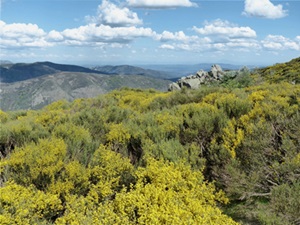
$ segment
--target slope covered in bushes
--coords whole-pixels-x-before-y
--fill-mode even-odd
[[[235,89],[228,89],[220,87],[210,87],[194,90],[164,93],[152,90],[123,89],[92,99],[78,99],[71,103],[64,101],[56,102],[38,111],[1,112],[0,146],[1,153],[0,224],[70,224],[75,221],[79,224],[220,224],[248,223],[277,224],[294,224],[299,222],[300,164],[300,86],[286,83]]]
[[[273,83],[277,83],[283,81],[285,81],[299,84],[300,82],[300,75],[299,77],[300,71],[300,57],[299,57],[285,63],[279,63],[265,68],[259,69],[256,72],[262,76],[266,81]]]

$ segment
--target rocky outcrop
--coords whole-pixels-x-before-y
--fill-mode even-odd
[[[211,83],[215,81],[221,81],[225,75],[230,75],[228,76],[232,77],[236,76],[236,72],[230,71],[231,72],[226,72],[222,70],[221,66],[215,64],[211,66],[211,70],[208,72],[203,70],[199,70],[196,74],[180,78],[178,81],[174,82],[169,85],[169,91],[178,90],[183,89],[181,88],[186,87],[192,89],[198,89],[201,85]]]
[[[224,73],[222,69],[219,65],[212,65],[210,73],[212,77],[216,80],[221,80],[224,75]]]

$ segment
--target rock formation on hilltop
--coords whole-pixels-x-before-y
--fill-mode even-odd
[[[246,68],[242,68],[241,70],[237,71],[223,71],[221,67],[221,66],[215,64],[211,66],[211,70],[209,72],[202,70],[200,70],[195,74],[180,78],[180,79],[175,82],[171,83],[168,90],[171,91],[175,90],[179,90],[185,87],[192,89],[197,89],[202,85],[207,84],[218,81],[222,81],[224,77],[231,78],[229,79],[234,79],[239,73],[245,70],[249,70]]]

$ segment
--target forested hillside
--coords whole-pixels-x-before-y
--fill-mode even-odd
[[[239,85],[202,87],[197,90],[182,89],[176,92],[160,92],[151,89],[147,90],[123,88],[92,99],[78,99],[72,102],[58,101],[38,111],[1,112],[0,147],[1,155],[0,174],[0,224],[239,224],[300,224],[300,86],[289,82],[263,83],[259,85],[237,88]]]

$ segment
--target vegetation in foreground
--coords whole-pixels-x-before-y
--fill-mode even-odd
[[[218,86],[204,87],[198,90],[186,90],[165,93],[152,90],[144,90],[124,88],[93,99],[78,99],[73,102],[59,101],[37,111],[1,112],[0,147],[1,151],[0,224],[238,224],[299,224],[300,200],[300,86],[283,81],[271,84],[264,82],[265,76],[255,74],[254,79],[261,84],[246,87],[241,85],[242,79],[235,85],[234,81]]]

